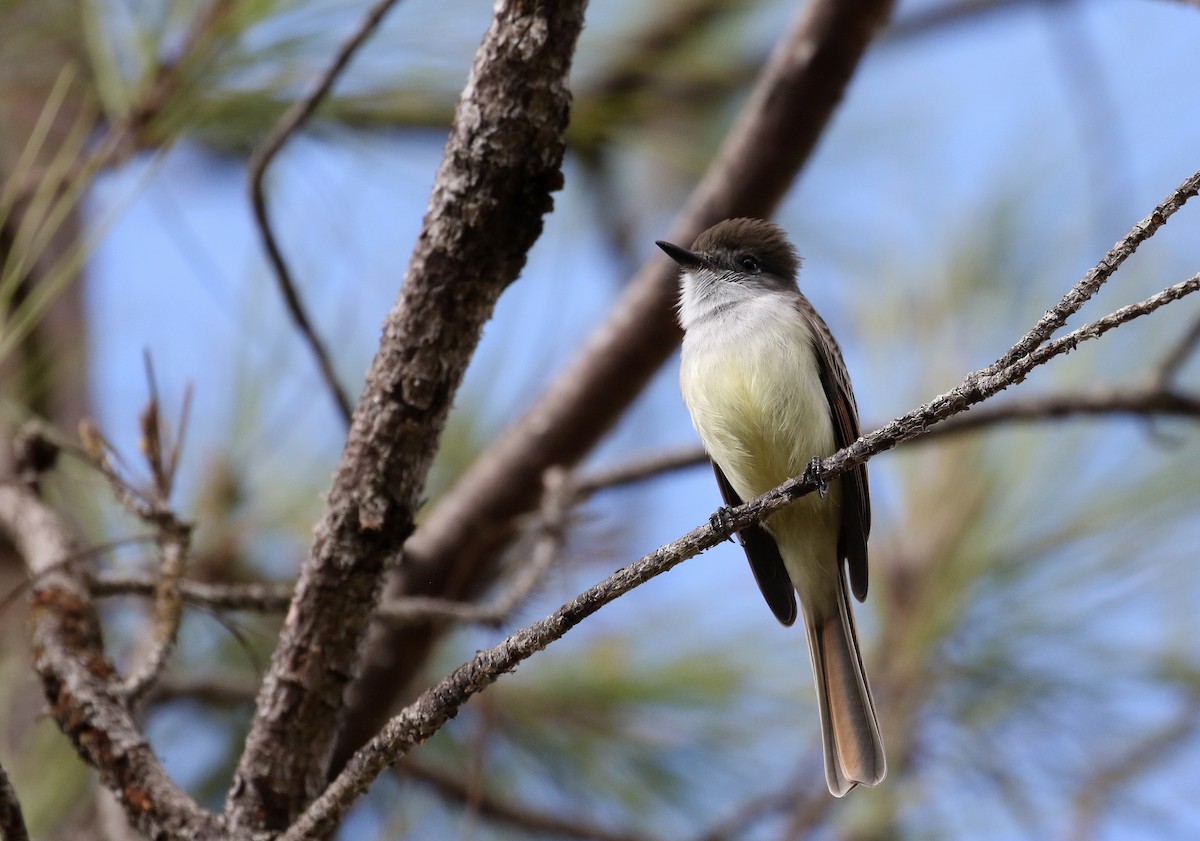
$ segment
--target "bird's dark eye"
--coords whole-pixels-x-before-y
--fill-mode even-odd
[[[758,273],[761,269],[759,262],[754,256],[746,254],[739,257],[737,261],[741,268],[748,272],[754,273]]]

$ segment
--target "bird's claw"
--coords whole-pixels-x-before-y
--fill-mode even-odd
[[[727,535],[725,539],[731,542],[735,542],[732,533],[732,519],[728,507],[720,507],[711,516],[709,520],[710,525],[716,532],[723,532]]]
[[[821,498],[825,498],[828,492],[828,484],[826,480],[821,457],[813,457],[807,466],[801,479],[806,483],[813,483],[817,491]]]

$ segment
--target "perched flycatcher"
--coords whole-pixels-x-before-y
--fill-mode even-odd
[[[702,233],[689,250],[663,241],[656,243],[682,268],[679,316],[684,332],[680,387],[695,426],[709,454],[726,504],[734,507],[804,473],[812,459],[829,455],[859,437],[857,409],[845,363],[827,326],[795,284],[800,259],[780,228],[762,220],[733,218]],[[857,784],[875,786],[885,777],[886,764],[873,703],[859,651],[842,563],[846,561],[850,588],[860,601],[866,597],[870,509],[866,465],[861,465],[831,483],[824,495],[810,494],[739,534],[760,590],[780,623],[790,626],[797,618],[796,593],[812,660],[822,731],[827,783],[832,794],[841,797]]]

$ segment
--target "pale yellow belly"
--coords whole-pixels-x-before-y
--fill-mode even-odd
[[[830,455],[836,448],[830,411],[813,355],[798,352],[799,343],[789,346],[763,339],[761,335],[747,334],[717,346],[685,347],[681,369],[681,387],[694,424],[706,448],[744,502],[802,474],[813,457]],[[840,483],[833,482],[825,498],[813,493],[771,517],[765,525],[775,537],[794,583],[803,596],[805,589],[828,587],[838,567],[837,538],[841,492]]]

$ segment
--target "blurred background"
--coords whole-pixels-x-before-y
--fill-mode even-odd
[[[357,806],[339,837],[682,839],[1184,839],[1200,834],[1200,436],[1196,418],[1105,416],[995,426],[909,445],[873,460],[872,593],[857,613],[890,761],[886,783],[835,802],[825,791],[806,648],[798,628],[779,628],[759,596],[739,548],[726,543],[625,596],[487,691]],[[193,392],[176,505],[197,526],[193,575],[214,580],[294,579],[345,436],[341,421],[279,299],[248,207],[246,158],[291,101],[307,89],[366,9],[351,1],[0,0],[0,161],[4,175],[0,425],[42,416],[71,435],[84,414],[135,464],[148,353],[165,413],[178,429],[185,390]],[[1124,234],[1200,164],[1200,7],[1162,0],[906,0],[870,51],[824,138],[777,216],[804,256],[801,285],[841,340],[867,430],[927,400],[1000,355]],[[432,503],[575,353],[668,226],[720,143],[771,45],[800,5],[770,0],[593,3],[576,61],[565,187],[520,280],[504,294],[458,398],[427,493]],[[454,105],[492,11],[486,0],[402,0],[309,125],[268,171],[269,208],[298,284],[347,390],[358,391],[418,232]],[[209,807],[221,808],[279,618],[192,610],[146,727],[168,770]],[[576,513],[562,559],[502,629],[464,627],[447,636],[427,668],[429,681],[618,568],[705,521],[721,500],[704,466],[599,494]],[[41,710],[18,599],[0,612],[0,752],[36,838],[98,837],[96,780]],[[1189,298],[1052,364],[997,400],[1149,386],[1200,315]],[[1129,262],[1081,316],[1092,319],[1194,274],[1200,265],[1200,210],[1188,206]],[[696,443],[671,362],[587,462],[597,469]],[[95,475],[66,463],[49,492],[94,543],[137,534]],[[119,661],[136,649],[147,618],[142,601],[105,600],[107,643]],[[83,166],[108,116],[131,124],[102,166]],[[136,544],[99,557],[96,570],[148,571],[150,550]],[[1184,394],[1200,391],[1200,364],[1187,362],[1168,378]],[[20,585],[6,554],[3,594]]]

